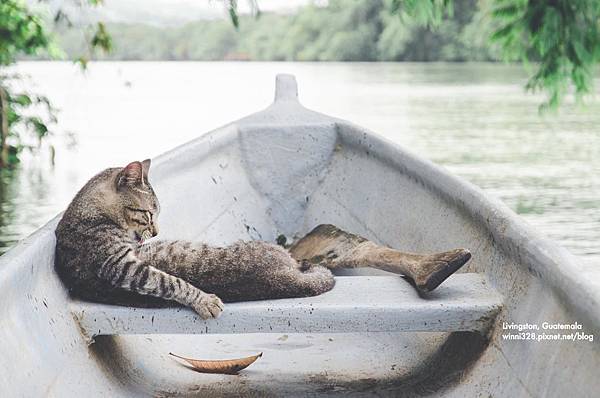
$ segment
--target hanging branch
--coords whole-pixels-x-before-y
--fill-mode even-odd
[[[7,95],[4,87],[0,86],[0,168],[8,167],[9,161],[9,149],[7,140],[8,140],[9,129],[8,116],[8,104]]]

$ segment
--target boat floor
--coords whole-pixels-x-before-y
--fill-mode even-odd
[[[92,348],[116,380],[131,395],[167,397],[176,396],[311,396],[317,395],[362,396],[406,396],[427,394],[446,387],[464,371],[442,365],[449,362],[447,356],[464,356],[467,362],[480,351],[486,342],[478,333],[460,332],[456,339],[461,348],[457,351],[451,347],[453,338],[443,333],[290,334],[214,335],[160,335],[100,336]],[[222,359],[264,353],[260,359],[238,375],[201,374],[190,369],[169,355],[169,352],[198,359]],[[465,348],[465,338],[471,343]]]
[[[187,308],[139,309],[74,301],[71,307],[82,331],[89,336],[98,333],[89,349],[104,371],[127,396],[276,396],[347,395],[407,396],[434,393],[448,388],[483,351],[487,341],[481,333],[468,330],[483,330],[501,306],[501,297],[486,285],[480,274],[457,274],[427,297],[420,297],[408,282],[396,276],[339,277],[335,289],[323,295],[304,299],[259,301],[226,305],[226,312],[217,320],[203,321]],[[262,357],[238,375],[199,374],[171,356],[170,352],[186,357],[200,359],[229,359],[263,353]]]

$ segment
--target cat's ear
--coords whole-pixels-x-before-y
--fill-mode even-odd
[[[151,159],[146,159],[141,162],[142,166],[143,174],[143,176],[146,181],[148,180],[149,170],[149,169],[151,165]]]
[[[142,163],[138,161],[134,161],[127,165],[119,174],[117,180],[117,187],[131,186],[135,186],[143,183],[143,167]]]

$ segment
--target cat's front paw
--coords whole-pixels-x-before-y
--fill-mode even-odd
[[[203,294],[200,298],[192,307],[197,314],[203,319],[216,318],[220,315],[224,308],[224,305],[219,297],[213,294]]]

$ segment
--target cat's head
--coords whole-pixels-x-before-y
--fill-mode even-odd
[[[131,236],[133,238],[140,242],[155,236],[158,234],[158,229],[157,220],[160,209],[160,205],[152,187],[149,182],[148,175],[151,161],[148,159],[141,162],[135,161],[129,164],[120,171],[116,176],[116,189],[118,196],[118,200],[127,229]]]

